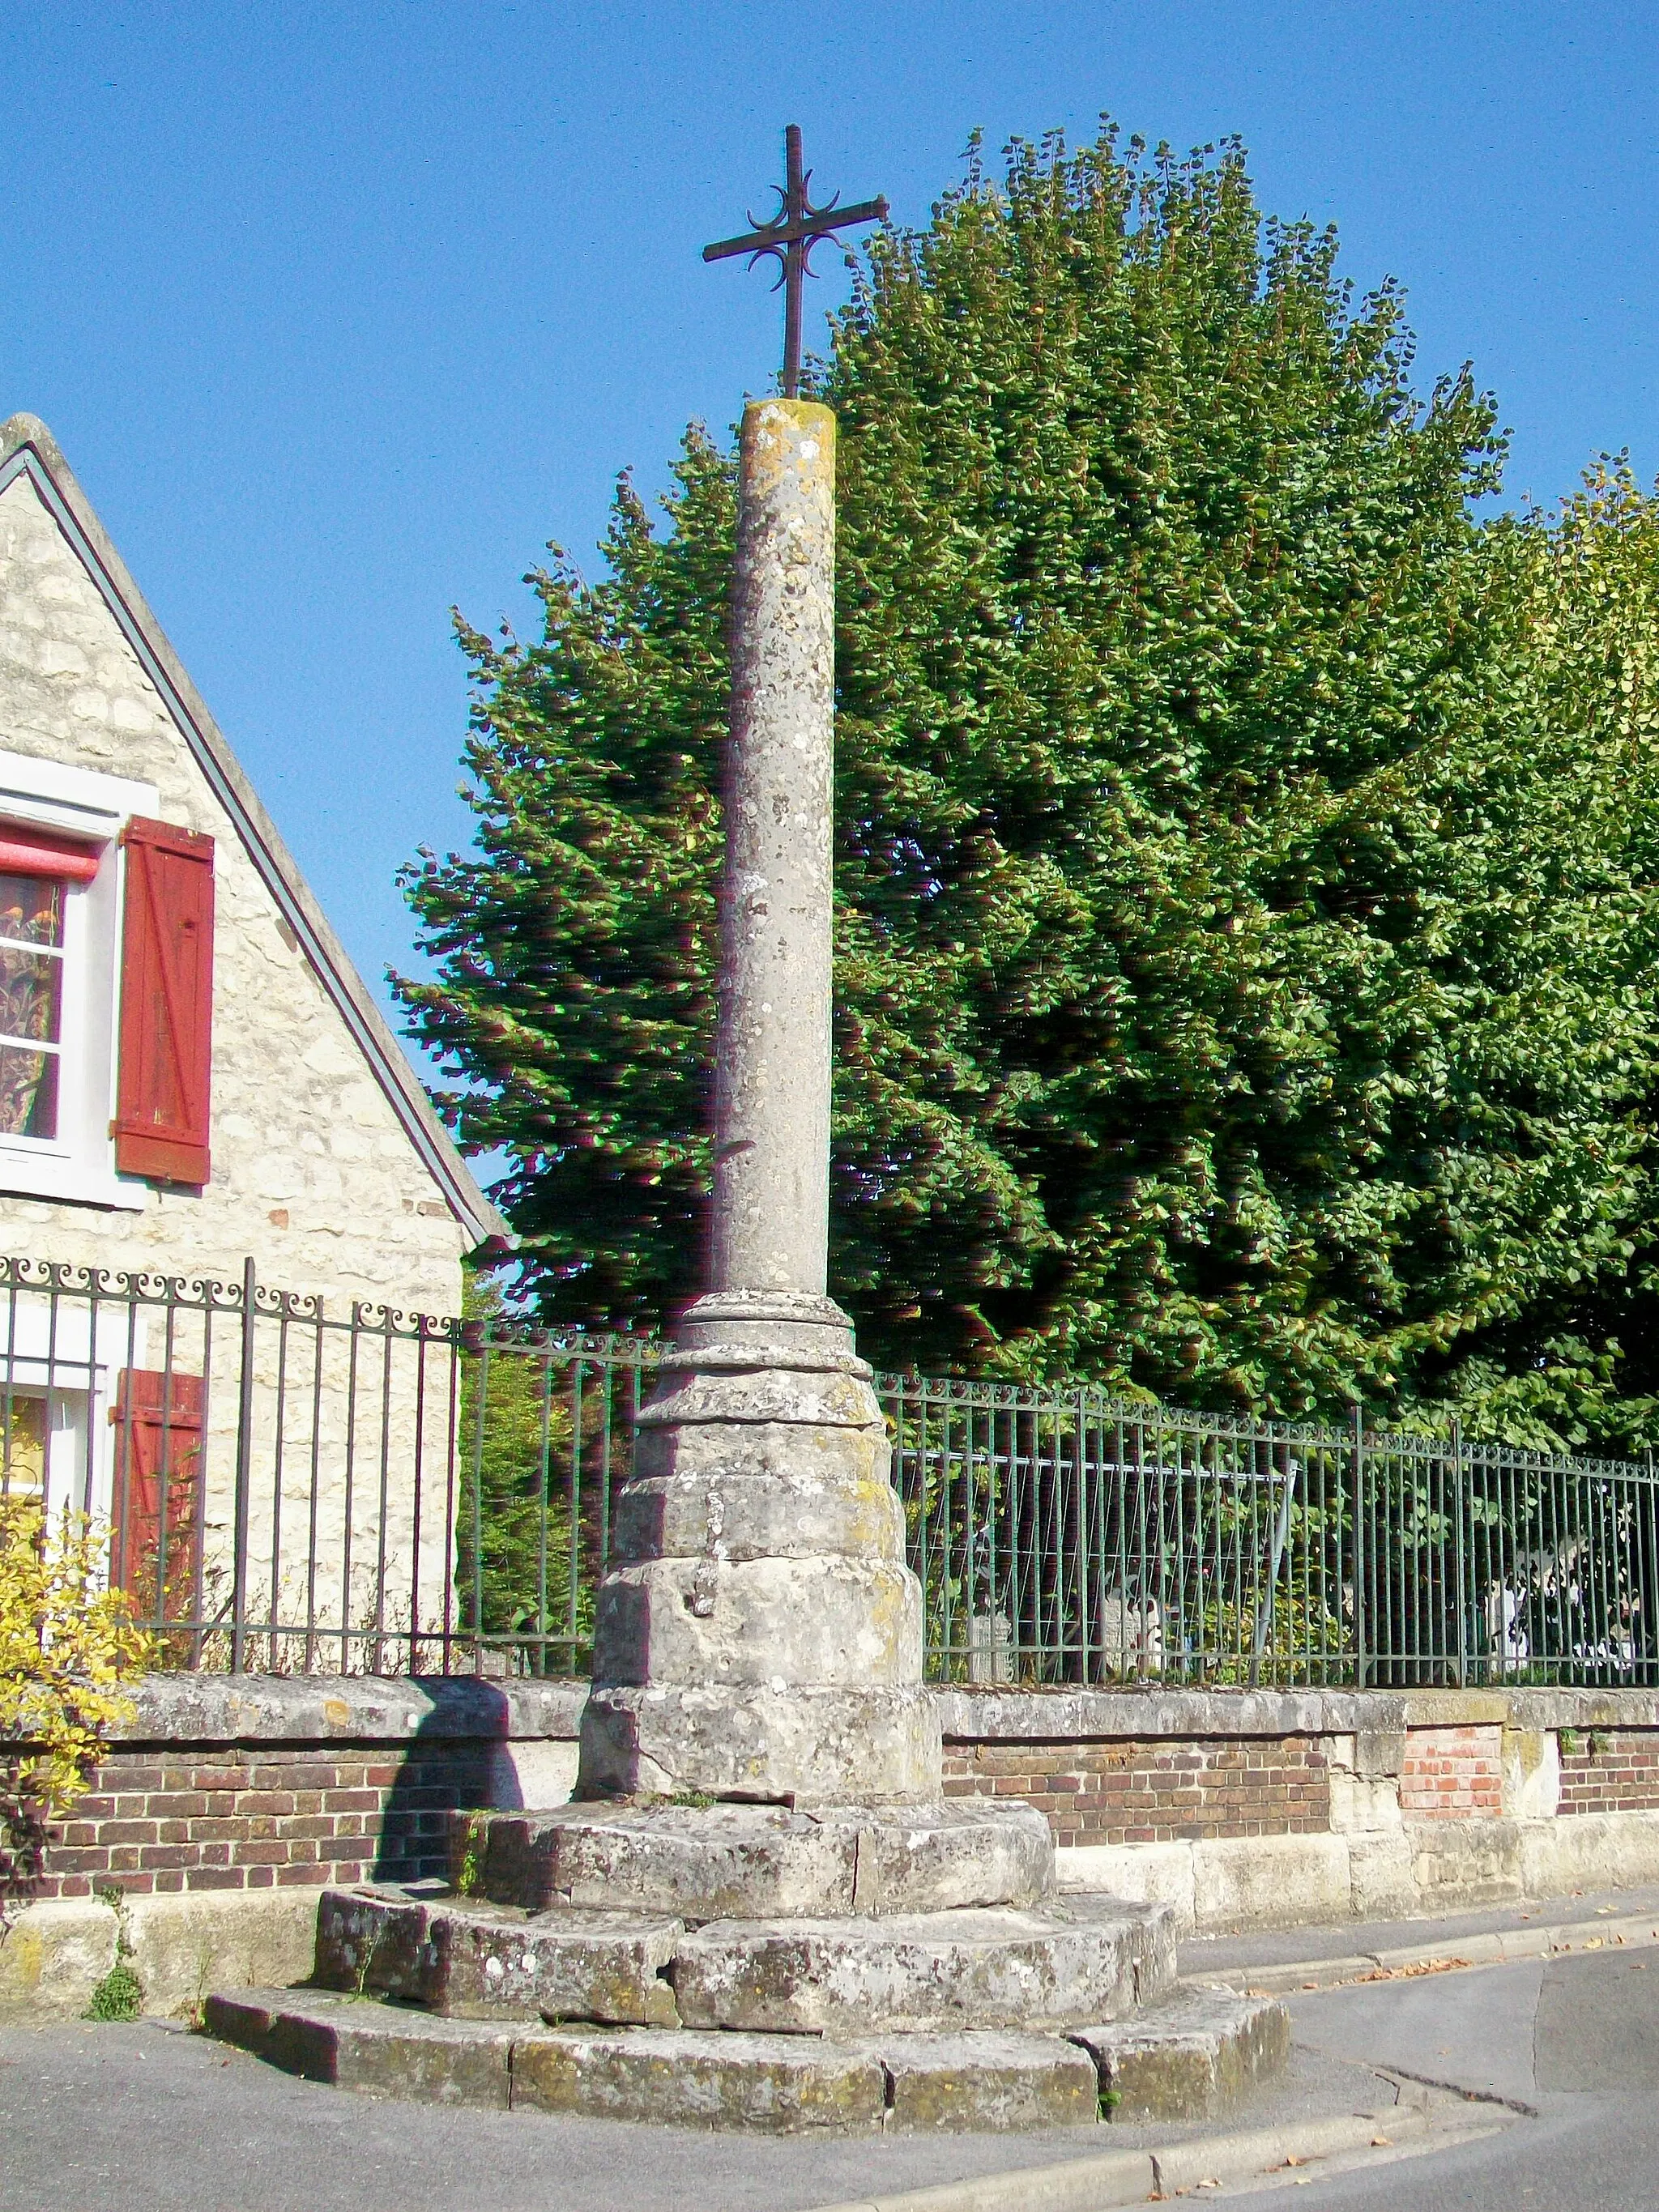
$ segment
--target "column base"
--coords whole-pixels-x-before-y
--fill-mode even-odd
[[[582,1715],[580,1791],[584,1798],[688,1795],[797,1805],[926,1802],[939,1797],[942,1750],[936,1702],[920,1682],[864,1689],[794,1685],[594,1686]]]

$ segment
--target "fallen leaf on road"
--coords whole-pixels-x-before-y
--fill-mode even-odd
[[[1468,1968],[1472,1962],[1465,1959],[1452,1957],[1413,1961],[1401,1966],[1381,1967],[1368,1974],[1355,1978],[1361,1982],[1376,1982],[1396,1978],[1411,1978]]]

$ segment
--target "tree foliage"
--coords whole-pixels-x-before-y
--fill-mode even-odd
[[[1174,1398],[1291,1413],[1358,1399],[1396,1414],[1455,1403],[1471,1422],[1532,1437],[1626,1434],[1643,1413],[1623,1345],[1645,1289],[1654,1045],[1648,766],[1624,629],[1651,619],[1653,518],[1627,479],[1603,478],[1560,515],[1477,524],[1504,458],[1492,404],[1464,370],[1415,395],[1412,343],[1395,286],[1357,301],[1337,274],[1334,235],[1262,217],[1236,145],[1178,161],[1106,134],[1083,150],[1016,143],[997,182],[974,156],[923,232],[873,240],[820,380],[840,419],[834,1282],[882,1363],[1091,1376]],[[658,529],[624,477],[597,583],[562,559],[536,574],[543,637],[460,632],[477,686],[468,758],[478,847],[404,872],[434,974],[399,984],[416,1033],[464,1080],[444,1103],[465,1142],[511,1155],[501,1197],[550,1317],[647,1323],[695,1284],[704,1191],[733,483],[729,451],[690,431]]]
[[[584,1532],[574,1528],[570,1507],[572,1462],[580,1468],[580,1444],[573,1455],[573,1419],[568,1391],[569,1363],[543,1349],[537,1332],[514,1319],[495,1282],[469,1273],[464,1306],[472,1342],[462,1367],[457,1433],[463,1477],[456,1521],[455,1617],[461,1633],[479,1632],[528,1674],[580,1672],[592,1634],[592,1562],[583,1559]]]

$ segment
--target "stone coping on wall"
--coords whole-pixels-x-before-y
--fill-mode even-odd
[[[1381,1690],[1173,1689],[1148,1685],[1093,1688],[947,1686],[936,1690],[945,1738],[960,1741],[1048,1741],[1128,1739],[1374,1735],[1418,1728],[1492,1725],[1523,1731],[1659,1727],[1659,1691],[1564,1687]]]
[[[1562,1687],[1352,1691],[941,1686],[935,1692],[946,1741],[973,1742],[1389,1735],[1407,1729],[1496,1724],[1518,1732],[1659,1728],[1659,1691]],[[583,1680],[291,1676],[180,1673],[149,1675],[136,1686],[133,1718],[112,1734],[118,1743],[269,1743],[575,1741],[588,1686]]]
[[[412,1740],[477,1741],[575,1739],[588,1686],[584,1680],[499,1680],[467,1676],[416,1678],[240,1675],[180,1673],[149,1674],[135,1686],[133,1717],[111,1732],[113,1741],[131,1745],[185,1742],[220,1744],[308,1743],[406,1744]]]

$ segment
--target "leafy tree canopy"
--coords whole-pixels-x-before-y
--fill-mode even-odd
[[[1462,371],[1419,397],[1398,289],[1356,300],[1336,274],[1334,235],[1262,217],[1237,145],[1179,161],[1106,133],[1086,149],[1016,143],[998,182],[974,155],[924,232],[873,240],[820,380],[839,417],[835,1288],[880,1363],[1091,1377],[1178,1400],[1296,1413],[1358,1399],[1396,1415],[1458,1406],[1468,1422],[1533,1438],[1627,1436],[1646,1416],[1628,1351],[1645,1299],[1654,1068],[1650,710],[1657,532],[1628,477],[1603,476],[1559,516],[1475,522],[1504,459],[1492,404]],[[559,558],[531,578],[544,611],[540,640],[459,630],[477,680],[469,763],[477,848],[404,872],[432,977],[398,981],[416,1034],[463,1080],[443,1103],[465,1143],[511,1156],[498,1196],[520,1234],[526,1278],[550,1318],[647,1325],[695,1285],[704,1191],[734,478],[730,451],[693,427],[658,528],[624,476],[596,583]]]

